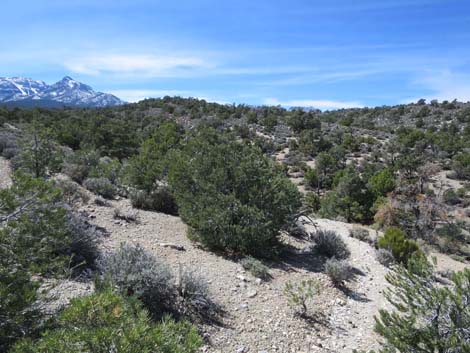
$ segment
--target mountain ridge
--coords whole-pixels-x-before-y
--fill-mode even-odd
[[[126,103],[112,94],[97,92],[90,86],[75,80],[69,76],[66,76],[59,81],[50,85],[40,80],[34,80],[29,78],[19,77],[0,77],[0,105],[23,107],[61,107],[65,106],[74,107],[97,107],[118,106]]]

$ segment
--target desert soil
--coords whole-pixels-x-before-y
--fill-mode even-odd
[[[91,222],[106,229],[109,234],[101,240],[103,253],[114,251],[123,243],[140,244],[158,258],[168,263],[175,275],[183,268],[197,273],[208,282],[213,299],[222,306],[225,312],[219,323],[201,325],[201,331],[207,342],[201,351],[211,353],[251,352],[262,353],[273,352],[298,353],[321,352],[349,353],[354,349],[377,349],[380,343],[377,335],[373,332],[374,318],[379,309],[388,307],[382,293],[387,285],[384,277],[388,270],[375,259],[375,251],[370,245],[348,236],[352,225],[324,219],[316,219],[314,224],[303,218],[306,229],[312,233],[317,228],[336,231],[347,244],[351,252],[351,263],[355,269],[356,277],[347,286],[347,290],[340,290],[334,287],[326,275],[322,273],[322,263],[308,251],[310,242],[284,236],[288,248],[277,261],[265,263],[270,267],[271,280],[262,282],[245,272],[237,260],[224,257],[205,250],[189,240],[186,235],[187,227],[180,218],[160,213],[144,211],[138,211],[138,222],[131,223],[114,219],[114,209],[118,208],[124,211],[131,211],[132,207],[127,199],[111,201],[108,207],[93,204],[94,197],[90,194],[90,202],[79,209],[87,215]],[[322,291],[312,304],[311,319],[308,320],[295,316],[284,294],[284,288],[287,282],[295,283],[307,279],[316,279],[322,284]],[[93,290],[91,283],[64,281],[54,292],[66,291],[59,304],[65,306],[72,297],[89,293]],[[0,187],[7,187],[11,182],[8,162],[0,158]],[[440,254],[439,269],[453,269],[457,264],[446,256]],[[184,251],[162,245],[171,244],[182,246]]]

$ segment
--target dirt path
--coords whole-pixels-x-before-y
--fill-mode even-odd
[[[129,223],[113,220],[113,207],[124,209],[131,208],[127,200],[112,202],[112,207],[89,206],[85,208],[96,224],[106,228],[111,233],[103,244],[104,251],[111,251],[117,248],[120,243],[139,243],[171,266],[175,274],[181,266],[201,274],[208,282],[211,292],[215,300],[222,305],[227,314],[223,316],[221,325],[204,325],[204,333],[210,338],[204,352],[327,352],[332,331],[325,322],[311,323],[294,316],[283,292],[287,281],[295,282],[316,277],[322,284],[323,290],[315,305],[316,309],[324,313],[325,317],[329,316],[334,304],[347,298],[332,286],[328,278],[321,272],[314,257],[302,255],[302,249],[308,247],[308,243],[301,242],[291,243],[292,253],[280,262],[268,263],[273,280],[266,282],[260,282],[244,271],[239,263],[204,250],[187,239],[186,226],[179,218],[158,213],[139,211],[139,223]],[[170,243],[185,247],[183,251],[161,246],[162,243]]]
[[[93,202],[94,196],[90,194],[91,202],[80,209],[87,213],[90,221],[106,229],[110,233],[102,242],[103,252],[113,251],[122,243],[138,243],[169,264],[175,275],[181,266],[197,273],[207,280],[213,299],[222,306],[226,313],[222,316],[220,324],[204,325],[201,332],[208,340],[202,351],[209,353],[308,353],[312,352],[349,353],[354,349],[364,350],[377,349],[379,345],[378,336],[373,332],[374,318],[380,308],[388,308],[382,292],[386,287],[385,275],[388,270],[375,260],[375,250],[369,245],[349,236],[350,224],[323,219],[314,220],[321,229],[336,231],[346,242],[351,252],[351,263],[356,269],[358,274],[353,282],[349,283],[347,293],[334,288],[326,275],[322,273],[322,265],[318,263],[318,258],[307,251],[310,243],[287,237],[288,249],[276,262],[267,262],[273,280],[266,282],[259,282],[242,268],[236,260],[226,258],[204,250],[189,240],[186,235],[187,228],[180,218],[154,212],[139,211],[137,224],[113,219],[114,209],[131,210],[130,202],[125,199],[111,202],[111,207],[96,206]],[[296,282],[316,278],[322,284],[322,291],[314,304],[316,311],[310,322],[295,316],[284,293],[286,282]],[[9,163],[0,157],[0,188],[11,184]],[[67,283],[65,291],[69,292],[77,285],[76,295],[88,294],[92,287],[82,289],[83,283]],[[457,265],[444,255],[440,255],[438,267],[452,269]],[[184,246],[184,251],[162,246],[162,242]],[[307,230],[314,231],[313,225],[306,225]]]
[[[235,261],[207,252],[187,239],[186,226],[179,218],[153,212],[139,211],[139,224],[113,220],[113,208],[131,209],[127,199],[111,203],[113,207],[99,207],[91,204],[86,209],[97,224],[107,229],[111,233],[103,245],[105,251],[111,251],[117,248],[121,242],[139,243],[158,257],[164,259],[176,274],[180,266],[197,272],[207,280],[214,298],[223,306],[227,313],[223,318],[221,325],[206,325],[203,332],[210,338],[205,352],[305,352],[322,352],[349,353],[354,349],[374,349],[378,347],[377,336],[373,333],[374,317],[378,310],[387,305],[381,293],[386,284],[384,276],[387,270],[375,260],[374,250],[367,244],[349,237],[350,224],[321,219],[315,221],[321,228],[338,232],[347,243],[351,251],[351,264],[362,273],[349,285],[350,293],[345,293],[333,287],[314,257],[307,253],[308,243],[289,239],[291,250],[290,255],[284,255],[279,262],[267,263],[273,278],[268,282],[258,282]],[[283,292],[287,281],[295,282],[314,278],[322,283],[323,290],[315,305],[323,315],[317,315],[318,322],[309,322],[294,316]],[[183,246],[185,250],[181,251],[161,246],[162,242]],[[315,229],[307,225],[309,232]]]
[[[323,219],[318,219],[314,222],[322,229],[332,230],[338,233],[346,243],[351,252],[350,263],[356,269],[358,274],[353,282],[348,285],[350,290],[345,301],[334,306],[330,318],[330,323],[334,330],[334,334],[331,341],[332,349],[337,352],[350,352],[354,349],[365,350],[376,349],[380,347],[378,337],[374,332],[374,317],[380,309],[386,308],[390,310],[390,306],[383,296],[383,290],[388,286],[384,276],[388,270],[376,260],[375,251],[369,244],[350,237],[349,232],[353,225],[350,224]],[[315,231],[313,226],[305,225],[311,231]]]

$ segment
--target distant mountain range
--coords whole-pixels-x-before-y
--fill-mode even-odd
[[[116,106],[125,104],[126,103],[113,95],[100,92],[96,92],[89,86],[74,80],[67,76],[56,83],[49,85],[42,81],[38,81],[27,78],[18,77],[10,78],[0,78],[0,105],[24,107],[61,107],[65,106],[76,107],[95,107]]]

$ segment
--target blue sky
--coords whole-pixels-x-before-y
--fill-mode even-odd
[[[219,0],[28,0],[1,0],[0,76],[26,76],[52,83],[68,75],[101,91],[111,92],[128,101],[165,95],[194,96],[217,102],[297,106],[313,106],[323,109],[404,103],[422,98],[470,101],[470,1],[466,0],[252,0],[225,1]]]

